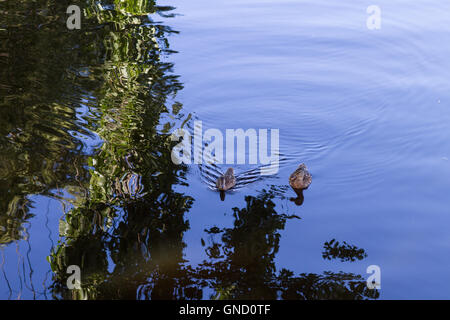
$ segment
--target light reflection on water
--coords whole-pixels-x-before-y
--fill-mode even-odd
[[[448,298],[446,287],[449,243],[447,230],[449,155],[448,129],[449,73],[448,4],[437,1],[396,2],[382,1],[377,3],[382,9],[382,30],[372,31],[366,29],[366,1],[228,1],[213,4],[202,0],[187,2],[178,1],[114,7],[114,1],[102,1],[104,11],[90,1],[80,2],[88,14],[79,33],[65,31],[64,0],[30,16],[27,2],[17,0],[2,24],[0,54],[1,73],[0,186],[1,201],[0,224],[1,254],[0,299],[80,298],[80,293],[67,291],[65,268],[71,264],[81,264],[85,294],[92,298],[189,299],[208,298],[342,298],[377,298],[376,294],[365,289],[366,267],[373,264],[382,267],[382,298]],[[171,161],[168,133],[184,124],[189,127],[194,119],[202,120],[206,128],[280,128],[280,148],[283,158],[278,175],[244,184],[222,202],[216,192],[210,190],[196,165],[176,167]],[[287,186],[289,174],[303,161],[311,170],[313,181],[300,207],[290,200],[296,194]],[[334,251],[324,247],[333,238],[340,242]],[[237,166],[238,173],[253,169],[249,166]]]

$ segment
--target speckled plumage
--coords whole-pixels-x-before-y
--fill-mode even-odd
[[[295,190],[300,190],[307,189],[311,183],[312,181],[312,177],[310,173],[308,171],[306,165],[302,163],[290,176],[289,181],[290,186]]]
[[[216,183],[216,187],[221,191],[226,191],[234,187],[236,183],[236,179],[234,175],[234,171],[233,168],[228,168],[225,174],[217,179]]]

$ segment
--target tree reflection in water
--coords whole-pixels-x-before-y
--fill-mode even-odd
[[[168,36],[176,32],[151,17],[173,17],[171,7],[157,5],[155,1],[30,1],[19,0],[7,6],[0,1],[0,13],[6,22],[0,29],[6,30],[8,40],[0,42],[1,79],[0,174],[0,244],[9,245],[22,240],[26,231],[23,226],[31,217],[32,195],[42,195],[66,201],[71,204],[59,226],[59,240],[48,257],[53,273],[52,295],[58,299],[198,299],[205,298],[228,299],[316,299],[339,298],[349,299],[378,298],[378,292],[367,290],[364,279],[358,275],[342,273],[307,274],[294,275],[291,271],[283,269],[277,272],[274,260],[279,249],[281,233],[288,220],[297,217],[277,213],[274,199],[278,195],[271,189],[256,196],[246,196],[246,207],[233,209],[234,228],[209,227],[205,233],[215,235],[205,248],[206,260],[198,266],[190,265],[184,256],[185,243],[183,238],[190,225],[185,215],[192,207],[195,199],[180,192],[178,186],[186,186],[187,166],[172,164],[171,149],[176,142],[171,142],[170,133],[175,129],[189,125],[191,116],[182,113],[183,105],[175,100],[183,85],[172,71],[173,64],[166,61],[170,53]],[[71,3],[83,7],[82,31],[68,31],[65,27],[65,10]],[[82,271],[82,290],[67,290],[67,267],[71,265],[79,265]],[[333,258],[341,253],[351,255],[353,251],[333,248],[327,257]],[[205,296],[211,289],[215,292],[211,297]]]
[[[258,197],[246,196],[246,208],[233,208],[234,227],[221,229],[214,227],[205,231],[210,234],[221,234],[221,242],[212,242],[206,250],[209,260],[204,262],[197,270],[200,278],[215,290],[216,294],[211,298],[226,299],[352,299],[375,298],[379,296],[377,291],[367,289],[365,279],[358,275],[347,273],[301,274],[295,277],[292,271],[283,269],[277,274],[274,259],[279,249],[280,231],[284,229],[287,220],[299,217],[292,215],[280,214],[276,212],[274,201],[275,193],[272,189],[268,191],[264,190]],[[350,258],[352,252],[346,252]]]

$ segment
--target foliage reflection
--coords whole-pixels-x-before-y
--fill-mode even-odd
[[[52,295],[57,299],[315,299],[347,299],[378,298],[378,292],[367,290],[364,279],[358,275],[344,273],[300,274],[284,269],[277,272],[275,259],[280,247],[281,232],[289,220],[299,217],[276,212],[275,192],[265,190],[257,196],[246,196],[246,207],[233,209],[233,228],[210,227],[205,231],[210,240],[205,246],[205,260],[198,266],[190,265],[184,254],[186,244],[182,238],[190,226],[186,216],[196,200],[180,191],[180,186],[187,186],[187,166],[172,163],[170,133],[177,128],[189,126],[191,115],[183,113],[183,105],[175,99],[178,91],[184,88],[167,57],[173,52],[169,47],[168,37],[177,31],[153,19],[165,19],[174,16],[172,7],[156,5],[156,1],[87,0],[83,1],[18,1],[0,3],[1,24],[0,29],[0,110],[0,245],[8,245],[24,238],[24,225],[32,216],[33,201],[31,195],[42,195],[63,200],[70,204],[59,225],[60,239],[48,257],[53,273]],[[68,31],[65,26],[65,9],[72,4],[78,4],[83,10],[82,30]],[[349,261],[365,258],[365,252],[352,247],[340,249],[335,245],[328,250],[326,257]],[[66,285],[69,265],[79,265],[82,271],[82,290],[69,290]]]

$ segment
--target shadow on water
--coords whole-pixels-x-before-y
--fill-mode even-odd
[[[326,272],[322,274],[301,274],[296,276],[292,271],[282,268],[277,274],[274,260],[280,246],[280,231],[284,229],[286,222],[299,216],[276,213],[274,200],[276,192],[272,190],[263,190],[258,197],[246,196],[246,207],[233,209],[234,224],[232,228],[223,228],[213,227],[204,231],[209,235],[209,243],[206,251],[208,259],[201,264],[197,270],[201,283],[205,283],[214,288],[215,294],[209,298],[218,299],[351,299],[378,298],[378,292],[367,288],[365,280],[361,276],[350,273],[340,273]],[[340,256],[349,261],[356,258],[354,252],[337,244],[335,251],[342,252]],[[324,255],[330,251],[326,247]],[[327,254],[327,258],[331,259],[331,255]],[[206,245],[203,239],[202,244]]]
[[[212,227],[205,229],[209,244],[202,240],[205,250],[205,260],[195,267],[186,260],[184,234],[190,227],[186,216],[196,200],[176,187],[187,187],[188,166],[174,164],[171,159],[171,149],[176,143],[169,138],[174,129],[189,125],[191,116],[182,113],[183,107],[176,99],[176,93],[184,87],[172,70],[174,65],[167,61],[172,51],[169,47],[168,37],[176,32],[159,20],[174,16],[172,7],[157,5],[155,1],[130,2],[114,1],[18,1],[11,3],[1,2],[0,83],[1,100],[0,153],[0,245],[4,248],[27,240],[27,226],[32,218],[34,195],[46,196],[67,203],[59,224],[59,240],[48,255],[52,273],[51,296],[56,299],[197,299],[205,298],[226,299],[348,299],[377,298],[379,292],[368,290],[362,276],[348,273],[296,274],[286,269],[277,270],[274,260],[279,249],[281,234],[288,220],[299,217],[276,212],[274,198],[282,196],[284,188],[271,189],[256,196],[246,196],[246,207],[233,209],[234,226],[230,228]],[[364,252],[344,242],[343,248],[334,241],[326,244],[324,258],[351,261],[365,257]],[[66,8],[77,3],[84,11],[81,31],[70,31],[65,28]],[[81,289],[69,290],[66,283],[68,278],[67,267],[78,264],[82,272]],[[258,179],[257,169],[251,169],[238,175],[238,187]],[[11,293],[19,280],[3,276]],[[222,172],[211,165],[209,178]]]

